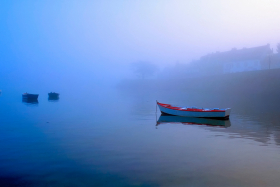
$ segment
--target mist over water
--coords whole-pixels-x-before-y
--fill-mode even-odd
[[[103,1],[55,1],[41,2],[29,1],[20,2],[11,0],[6,2],[0,2],[0,171],[0,186],[173,186],[255,186],[279,186],[280,111],[278,106],[280,91],[280,65],[279,24],[279,15],[280,4],[277,0],[241,1],[201,1],[197,2],[175,1]],[[232,108],[230,119],[225,121],[200,118],[187,118],[176,116],[162,116],[156,105],[156,101],[175,105],[211,108]],[[38,100],[26,100],[21,97],[24,92],[39,94]],[[47,97],[49,92],[57,92],[61,95],[56,99]]]
[[[137,89],[111,88],[79,89],[84,97],[79,97],[75,94],[62,90],[60,98],[55,102],[49,101],[46,93],[39,95],[38,103],[33,104],[22,102],[20,94],[13,92],[8,95],[4,91],[0,97],[1,106],[1,160],[0,164],[1,172],[1,185],[35,186],[51,185],[56,186],[70,185],[75,186],[132,186],[136,185],[145,186],[180,186],[184,185],[205,186],[246,186],[250,185],[259,186],[272,186],[279,183],[277,175],[279,166],[279,117],[277,107],[266,107],[260,97],[249,99],[234,103],[225,96],[210,94],[209,95],[193,93],[176,86],[171,89],[158,89],[154,90],[146,87],[147,83]],[[160,121],[161,116],[156,106],[155,100],[166,101],[175,104],[214,107],[228,106],[233,108],[229,122],[229,126],[218,126],[220,121],[177,121],[173,119],[169,121]],[[261,185],[256,178],[261,178]]]

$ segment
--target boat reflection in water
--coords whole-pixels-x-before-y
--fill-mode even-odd
[[[27,105],[38,105],[38,102],[39,104],[37,97],[36,99],[32,98],[22,98],[22,102],[26,104]]]
[[[48,99],[49,102],[58,102],[59,101],[59,97],[53,97],[49,96]]]
[[[164,115],[162,114],[159,118],[157,122],[156,126],[164,124],[173,123],[181,123],[185,125],[198,125],[215,126],[222,127],[226,128],[231,126],[230,120],[228,119],[224,120],[218,119],[202,118],[186,117],[176,116],[168,115]]]

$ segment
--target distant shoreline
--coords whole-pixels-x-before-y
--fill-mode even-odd
[[[205,97],[212,96],[233,102],[257,102],[255,101],[276,105],[280,99],[280,69],[269,69],[267,70],[251,71],[218,75],[212,76],[185,79],[136,79],[134,80],[130,79],[124,80],[118,84],[117,88],[124,91],[131,93],[155,92],[155,93],[164,91],[169,92],[172,96],[173,92],[180,92],[184,93],[188,95],[202,95]]]

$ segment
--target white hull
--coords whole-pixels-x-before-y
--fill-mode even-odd
[[[159,104],[158,105],[158,106],[161,112],[166,114],[178,116],[189,117],[197,117],[214,118],[225,118],[229,117],[231,110],[230,108],[218,110],[212,110],[208,109],[203,111],[189,111],[177,109],[172,109],[165,107],[164,107]]]

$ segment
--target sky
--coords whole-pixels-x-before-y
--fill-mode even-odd
[[[275,52],[276,44],[280,42],[280,0],[274,0],[153,0],[120,0],[116,1],[110,0],[82,0],[54,0],[42,1],[28,0],[22,1],[16,0],[2,1],[0,3],[0,56],[2,75],[25,76],[19,69],[30,69],[24,72],[30,73],[34,76],[44,76],[41,74],[51,74],[62,77],[63,71],[72,74],[93,74],[103,77],[106,69],[106,74],[114,74],[116,69],[137,61],[149,61],[161,65],[171,64],[179,61],[185,63],[198,59],[203,55],[218,51],[226,51],[234,48],[252,47],[270,44]]]

